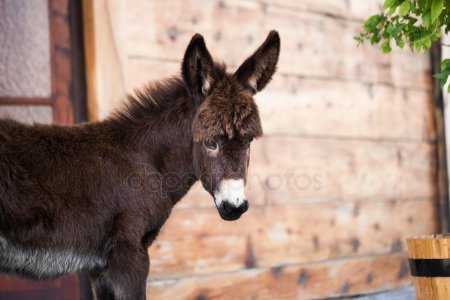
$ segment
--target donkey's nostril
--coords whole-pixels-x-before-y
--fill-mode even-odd
[[[242,204],[239,206],[241,207],[239,207],[242,213],[246,212],[248,209],[248,201],[246,200],[244,200]]]
[[[230,213],[232,212],[234,208],[228,201],[224,201],[222,205],[222,207],[225,213]]]

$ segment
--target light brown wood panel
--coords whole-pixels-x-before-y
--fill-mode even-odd
[[[357,47],[354,37],[360,30],[361,24],[353,22],[271,5],[262,5],[256,1],[206,1],[199,5],[192,1],[150,1],[138,0],[127,8],[127,49],[128,59],[151,59],[180,60],[187,44],[193,33],[200,32],[204,35],[211,52],[231,65],[236,66],[255,50],[272,28],[280,31],[282,47],[278,72],[310,77],[343,78],[360,81],[379,82],[422,89],[430,89],[430,71],[428,55],[411,54],[407,51],[395,51],[390,55],[383,55],[375,47],[368,45]],[[228,26],[231,24],[246,24],[241,26]]]
[[[400,200],[398,201],[382,201],[341,203],[331,202],[261,207],[253,207],[237,221],[233,222],[222,221],[215,208],[203,209],[180,209],[174,211],[155,243],[150,249],[151,273],[152,277],[167,277],[194,274],[212,273],[218,271],[231,271],[247,267],[280,265],[324,260],[350,256],[374,254],[378,255],[402,251],[404,247],[404,238],[409,235],[433,233],[437,230],[435,219],[434,200]]]
[[[382,84],[366,84],[355,81],[331,80],[323,80],[286,75],[276,74],[270,85],[255,97],[260,111],[264,133],[270,135],[278,134],[283,135],[302,135],[331,137],[351,137],[379,139],[431,140],[435,138],[435,132],[433,114],[433,104],[430,91],[394,87]],[[126,90],[130,92],[152,81],[179,74],[180,62],[173,62],[133,59],[129,61],[125,76],[126,80]]]
[[[316,0],[304,0],[300,1],[296,0],[261,0],[265,3],[287,8],[301,10],[325,15],[329,17],[334,16],[341,18],[353,20],[356,22],[361,22],[369,16],[380,12],[383,4],[382,0],[323,0],[318,1]]]
[[[353,258],[300,265],[293,265],[284,267],[247,270],[236,272],[215,274],[210,276],[188,277],[157,281],[150,280],[148,287],[148,296],[154,299],[185,299],[189,300],[200,299],[253,299],[261,300],[284,299],[313,299],[344,295],[373,292],[401,287],[410,282],[409,273],[407,262],[402,255],[394,254],[395,255]]]
[[[257,183],[249,183],[249,195],[264,195],[267,204],[288,202],[315,201],[321,199],[335,199],[343,201],[351,199],[365,199],[369,201],[375,199],[427,198],[436,196],[435,175],[435,146],[430,144],[406,143],[396,143],[371,141],[319,139],[303,139],[288,137],[268,137],[255,142],[251,154],[254,161],[250,164],[249,181]]]
[[[341,202],[356,200],[372,201],[376,200],[436,197],[435,172],[435,147],[432,143],[390,142],[289,137],[285,136],[267,136],[252,142],[250,165],[246,193],[252,205],[311,202],[325,200],[335,200]],[[200,184],[196,184],[176,207],[213,207],[212,197],[203,190]]]
[[[370,85],[352,81],[320,80],[277,75],[268,89],[257,95],[257,100],[265,134],[322,136],[323,137],[351,137],[375,139],[410,140],[429,140],[435,138],[435,133],[431,92],[427,91],[395,88],[390,86],[377,84]]]
[[[174,76],[180,76],[181,72],[181,61],[169,61],[157,59],[129,58],[126,63],[127,66],[125,70],[125,88],[127,93],[132,93],[134,90],[142,88],[154,81],[162,80]]]
[[[119,108],[125,97],[125,91],[124,87],[125,81],[123,77],[123,58],[125,54],[123,49],[126,45],[123,33],[125,29],[122,23],[122,18],[125,2],[118,0],[99,0],[95,1],[85,0],[83,4],[85,51],[85,56],[87,71],[88,105],[89,111],[89,118],[92,120],[103,119],[114,109]]]

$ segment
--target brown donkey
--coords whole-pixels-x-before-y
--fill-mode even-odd
[[[272,31],[262,45],[233,73],[228,73],[224,65],[215,63],[205,45],[203,37],[197,33],[190,42],[183,58],[181,77],[155,83],[130,98],[125,108],[104,121],[72,127],[64,127],[40,125],[27,126],[11,120],[0,120],[0,272],[15,274],[38,279],[53,277],[72,272],[86,271],[89,275],[97,299],[145,299],[149,261],[147,250],[168,218],[172,208],[198,179],[212,196],[221,217],[226,220],[236,220],[249,208],[244,193],[251,141],[262,134],[260,119],[253,95],[265,87],[275,71],[280,49],[280,40],[277,32]]]

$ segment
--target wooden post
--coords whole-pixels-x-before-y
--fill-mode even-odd
[[[89,120],[93,121],[107,117],[113,108],[118,108],[123,101],[125,96],[125,81],[123,71],[124,50],[125,42],[123,39],[125,25],[123,25],[124,14],[123,13],[126,9],[126,1],[114,0],[84,0],[82,3],[83,8],[85,49],[85,58],[87,73],[87,84],[88,108]]]
[[[414,237],[407,240],[410,266],[416,289],[416,299],[421,300],[445,300],[450,299],[450,234],[444,235],[433,235]]]

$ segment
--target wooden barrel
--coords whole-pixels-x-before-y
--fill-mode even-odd
[[[450,234],[445,235],[433,235],[414,237],[407,240],[410,267],[416,290],[416,299],[421,300],[446,300],[450,299]]]

